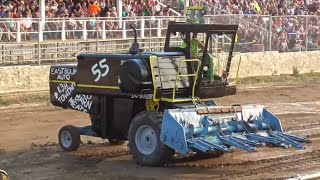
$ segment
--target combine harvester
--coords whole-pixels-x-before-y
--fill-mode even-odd
[[[51,103],[56,106],[82,111],[90,114],[91,125],[83,127],[65,126],[60,129],[58,137],[60,146],[66,151],[73,151],[79,148],[81,135],[91,136],[109,140],[113,144],[121,144],[127,141],[133,158],[138,164],[154,166],[166,164],[177,152],[183,155],[193,152],[207,154],[216,152],[220,155],[234,148],[254,152],[255,147],[269,145],[284,147],[294,147],[298,149],[305,149],[301,143],[307,142],[307,139],[284,133],[279,119],[260,105],[232,106],[218,106],[213,101],[205,99],[236,94],[236,84],[228,82],[228,79],[237,29],[237,25],[199,24],[180,22],[170,22],[168,26],[164,52],[153,52],[141,51],[137,42],[136,30],[132,27],[135,33],[135,40],[128,53],[113,53],[79,54],[77,65],[66,65],[52,66],[50,70],[50,87]],[[225,70],[214,72],[213,62],[214,54],[211,54],[214,36],[228,35],[232,41],[227,50]],[[199,54],[193,51],[197,38],[201,35],[204,40]],[[185,44],[181,47],[173,42],[180,34]]]

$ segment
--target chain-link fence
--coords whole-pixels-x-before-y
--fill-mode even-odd
[[[272,19],[272,45],[273,43],[272,49],[282,52],[288,52],[307,51],[320,50],[320,16],[309,16],[273,16]]]
[[[311,15],[305,16],[272,16],[250,15],[242,15],[221,14],[217,15],[207,15],[207,23],[230,24],[238,24],[239,26],[237,36],[238,34],[238,40],[236,44],[235,51],[244,52],[252,52],[273,51],[286,52],[309,51],[320,50],[320,17]]]
[[[264,21],[269,17],[258,16],[260,17],[250,16],[242,16],[228,15],[210,15],[206,16],[207,20],[207,23],[222,24],[238,24],[237,41],[235,47],[235,52],[258,52],[265,51],[269,50],[269,39],[270,34],[268,28],[268,22]],[[221,43],[227,40],[228,42],[228,37],[224,37],[226,38],[220,39]]]

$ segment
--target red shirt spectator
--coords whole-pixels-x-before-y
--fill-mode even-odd
[[[89,6],[88,7],[88,12],[91,16],[91,14],[98,15],[101,11],[100,7],[97,5],[92,1],[91,1]]]

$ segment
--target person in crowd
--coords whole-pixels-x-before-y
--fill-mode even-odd
[[[273,50],[289,51],[298,49],[319,47],[320,37],[320,4],[319,0],[189,0],[189,6],[203,6],[205,10],[205,15],[222,14],[234,14],[245,21],[251,23],[244,25],[239,19],[239,41],[246,43],[264,43],[268,42],[269,29],[271,24],[272,42],[278,45],[272,46]],[[45,0],[45,11],[46,21],[43,28],[45,37],[49,39],[61,38],[62,23],[58,23],[59,19],[65,19],[66,38],[83,38],[83,30],[85,26],[88,31],[87,35],[91,38],[102,37],[101,33],[94,33],[105,28],[107,37],[112,37],[121,36],[120,28],[123,28],[118,21],[119,16],[130,21],[136,27],[140,26],[139,15],[151,19],[145,22],[145,27],[156,28],[160,22],[160,26],[165,27],[168,22],[167,16],[173,16],[172,9],[180,13],[184,13],[185,0],[123,0],[122,7],[118,7],[116,0]],[[0,2],[0,18],[3,19],[0,23],[0,41],[16,41],[18,29],[20,26],[21,40],[25,41],[36,39],[35,35],[38,28],[38,20],[32,20],[40,17],[39,1],[27,0],[8,0]],[[154,16],[164,16],[160,21],[155,20]],[[121,15],[116,12],[120,8],[124,11]],[[307,19],[302,15],[315,15]],[[103,24],[99,19],[107,21]],[[21,23],[19,27],[17,23]],[[126,27],[128,30],[128,23]]]

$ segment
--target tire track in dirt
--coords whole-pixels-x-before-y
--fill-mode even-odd
[[[301,125],[293,126],[285,128],[285,131],[288,132],[294,132],[296,130],[312,129],[316,128],[320,128],[320,122],[316,123],[304,124]]]
[[[254,165],[263,164],[267,164],[274,161],[282,161],[286,159],[286,158],[290,159],[294,159],[295,155],[290,155],[286,156],[273,158],[264,159],[260,160],[243,162],[238,164],[227,164],[229,163],[221,164],[214,164],[216,165],[211,164],[201,165],[201,162],[196,162],[202,159],[195,156],[191,156],[174,159],[168,164],[165,166],[174,168],[175,167],[187,167],[216,168],[227,167],[229,168],[250,166]],[[128,148],[120,148],[115,150],[85,151],[76,151],[69,154],[75,158],[75,159],[83,164],[85,168],[88,167],[93,167],[93,165],[99,163],[104,160],[107,159],[117,158],[130,155]],[[312,124],[307,124],[302,126],[296,127],[292,127],[292,129],[297,129],[290,132],[294,133],[297,130],[302,130],[307,131],[311,128],[314,128],[314,123]],[[312,133],[307,135],[308,139],[312,140],[320,137],[320,132],[315,132],[317,133]],[[303,156],[309,154],[307,153],[296,156],[298,157]],[[317,154],[320,153],[316,150]],[[237,151],[242,151],[240,150],[234,150]]]
[[[262,162],[266,165],[262,165],[258,163],[250,164],[250,166],[254,166],[252,170],[239,170],[238,172],[234,172],[230,177],[231,178],[242,178],[251,177],[263,173],[271,172],[275,175],[276,172],[285,172],[287,173],[291,171],[292,173],[292,169],[299,168],[299,169],[303,168],[307,169],[318,167],[316,168],[320,167],[320,150],[316,150],[314,151],[305,153],[297,155],[292,155],[279,158],[271,158],[266,160],[268,161]],[[279,173],[276,178],[283,179]]]
[[[228,170],[228,172],[220,175],[215,175],[215,177],[227,179],[245,179],[259,175],[261,180],[261,173],[268,173],[269,175],[265,177],[270,177],[270,172],[276,177],[266,179],[281,179],[286,178],[291,176],[287,173],[295,174],[294,169],[300,169],[304,167],[305,169],[320,168],[320,150],[315,150],[313,151],[299,154],[295,154],[258,160],[253,161],[249,161],[238,163],[233,164],[229,163],[221,164],[208,164],[204,165],[198,164],[189,164],[187,163],[182,165],[172,164],[168,165],[168,167],[173,168],[184,168],[211,169],[215,169],[217,172],[220,169],[224,171]],[[285,171],[286,173],[285,177],[282,176]]]
[[[85,151],[87,152],[77,152],[77,151],[72,153],[72,155],[76,157],[77,159],[81,161],[83,160],[87,160],[87,158],[99,160],[100,159],[106,159],[115,158],[123,156],[129,155],[129,149],[127,148],[120,148],[122,149],[118,149],[110,151],[102,151],[98,152],[98,153],[93,151],[91,152]]]
[[[196,156],[186,157],[175,159],[173,159],[170,163],[165,166],[168,168],[194,168],[198,169],[198,168],[210,170],[211,169],[221,169],[221,171],[226,171],[226,169],[230,169],[229,173],[221,175],[215,175],[215,177],[231,179],[235,179],[240,178],[244,179],[267,172],[278,172],[292,169],[299,166],[296,164],[302,164],[302,162],[311,168],[319,164],[320,150],[316,150],[314,151],[308,152],[300,154],[293,154],[283,155],[279,157],[273,157],[259,160],[249,161],[237,163],[205,164],[201,163],[201,158],[196,158]],[[88,171],[95,171],[95,165],[100,163],[107,159],[118,159],[122,157],[126,159],[130,159],[131,158],[126,156],[130,155],[128,148],[121,148],[113,150],[109,150],[87,151],[89,150],[81,151],[77,151],[70,153],[68,157],[74,160],[77,164],[81,164],[81,166],[77,168],[77,172]],[[308,131],[309,128],[313,128],[315,124],[314,123],[302,125],[298,127],[289,127],[292,129]],[[308,138],[312,139],[316,139],[320,137],[320,133],[315,133],[313,134],[309,134]],[[214,157],[208,161],[215,162]],[[296,130],[292,130],[293,133]],[[89,149],[91,148],[87,147]]]

